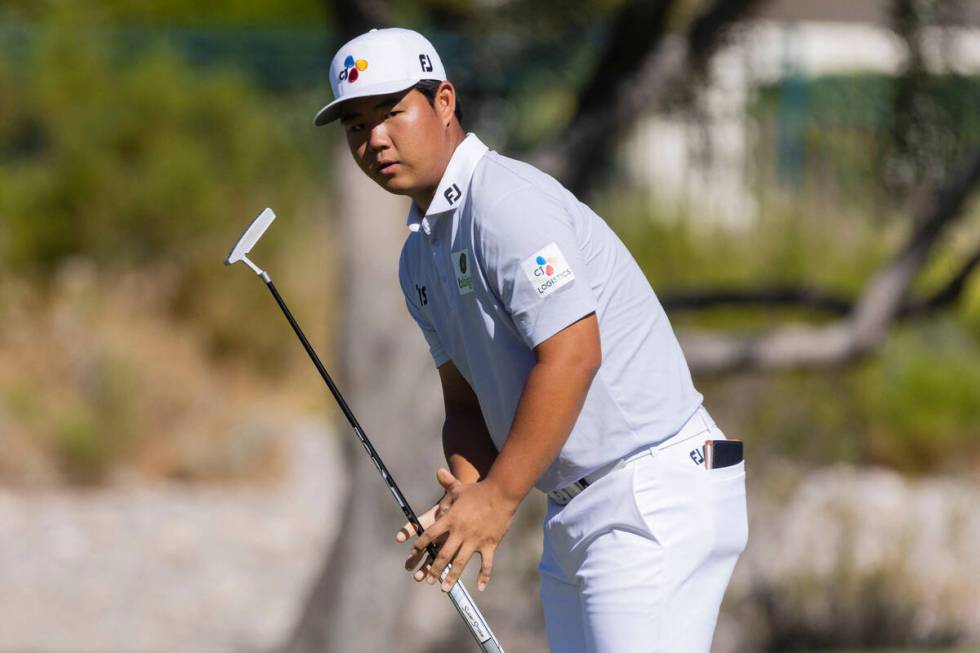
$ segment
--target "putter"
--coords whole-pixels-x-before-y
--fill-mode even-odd
[[[267,207],[252,222],[228,254],[224,264],[229,265],[242,261],[264,281],[350,424],[357,438],[382,476],[395,500],[418,535],[422,534],[424,530],[416,515],[366,435],[347,403],[283,300],[268,274],[252,262],[247,255],[275,219],[275,213]],[[447,594],[483,651],[487,653],[503,653],[502,647],[460,579]],[[431,543],[427,548],[428,555],[434,559],[438,553]],[[448,564],[441,578],[448,574],[450,568]]]

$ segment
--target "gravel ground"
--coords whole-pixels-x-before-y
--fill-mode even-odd
[[[73,491],[22,492],[0,489],[0,651],[132,653],[172,651],[242,652],[268,650],[287,636],[331,537],[346,478],[340,465],[339,446],[324,424],[309,423],[294,429],[288,438],[292,472],[272,487],[160,485]]]

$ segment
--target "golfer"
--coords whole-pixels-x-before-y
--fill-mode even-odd
[[[523,499],[535,487],[549,496],[539,574],[549,646],[554,653],[708,652],[721,600],[747,536],[743,462],[707,469],[704,441],[726,439],[704,408],[665,312],[632,256],[603,220],[550,176],[525,163],[502,156],[462,129],[460,103],[436,50],[421,34],[400,28],[369,31],[345,44],[333,58],[330,73],[335,99],[315,116],[316,126],[339,120],[358,166],[383,189],[412,199],[399,273],[407,307],[426,339],[441,381],[446,413],[442,436],[448,467],[436,473],[445,496],[420,518],[426,532],[415,540],[405,566],[420,581],[439,582],[444,568],[453,565],[440,587],[447,592],[476,553],[480,557],[479,590],[491,581],[494,555]],[[426,560],[425,548],[432,541],[439,550],[434,562]],[[413,535],[407,523],[395,537],[403,543]]]

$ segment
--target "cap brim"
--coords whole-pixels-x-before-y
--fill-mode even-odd
[[[314,126],[322,126],[341,118],[341,103],[354,99],[388,94],[406,90],[418,83],[419,79],[390,81],[360,88],[352,94],[336,99],[325,106],[316,114],[313,122]]]

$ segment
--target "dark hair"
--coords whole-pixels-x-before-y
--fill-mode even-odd
[[[427,99],[430,105],[434,107],[434,102],[436,93],[442,81],[431,79],[427,79],[417,82],[413,88],[423,94]],[[458,122],[462,125],[462,110],[461,103],[458,92],[456,96],[455,110],[454,114]]]

